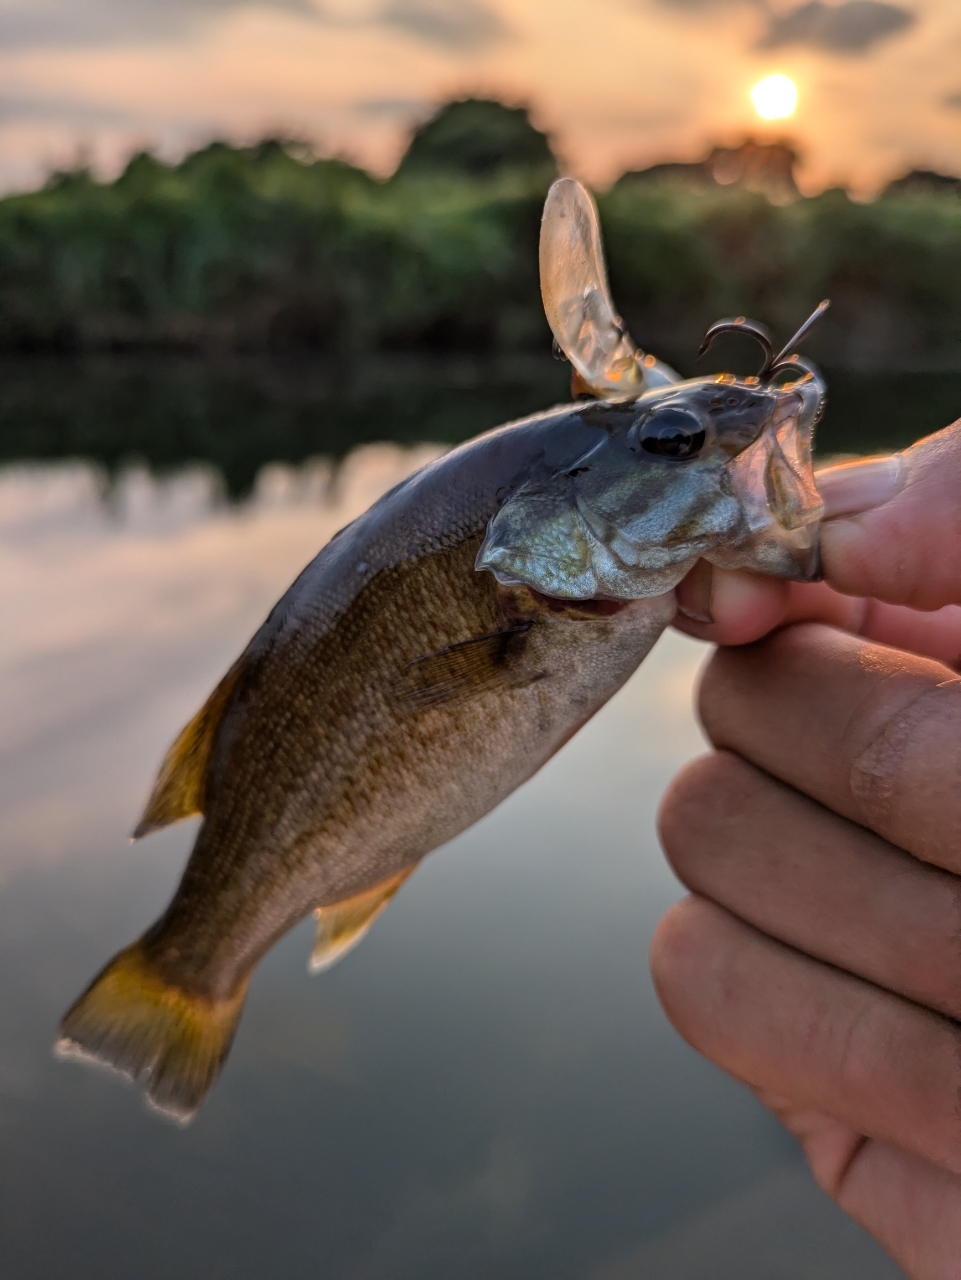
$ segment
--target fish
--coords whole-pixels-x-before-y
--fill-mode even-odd
[[[139,838],[195,814],[203,817],[181,880],[162,917],[106,965],[61,1019],[56,1052],[111,1067],[142,1084],[149,1105],[181,1123],[193,1117],[220,1072],[234,1039],[252,972],[272,945],[312,911],[318,922],[310,969],[325,970],[357,944],[425,856],[476,822],[537,772],[631,676],[675,615],[674,587],[697,565],[735,566],[804,581],[818,577],[819,501],[811,465],[811,438],[826,392],[815,368],[791,353],[775,356],[767,331],[739,317],[713,327],[750,333],[766,350],[762,374],[741,380],[729,374],[686,380],[632,343],[612,306],[594,204],[581,184],[562,178],[547,197],[541,236],[541,273],[547,317],[582,398],[492,430],[444,454],[403,481],[335,536],[302,571],[167,753],[134,836]]]

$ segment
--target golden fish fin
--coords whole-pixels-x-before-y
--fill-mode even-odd
[[[229,670],[216,687],[200,710],[180,733],[165,756],[146,807],[131,837],[136,839],[185,818],[204,813],[207,765],[215,736],[230,697],[246,667],[246,660],[242,656]]]
[[[349,899],[316,909],[317,929],[315,944],[308,963],[310,973],[320,972],[329,968],[338,961],[363,939],[374,920],[384,909],[403,883],[416,868],[416,863],[393,877]]]
[[[135,1079],[144,1078],[148,1104],[183,1124],[189,1121],[217,1077],[231,1045],[246,995],[246,983],[229,999],[214,1001],[169,984],[154,967],[139,941],[116,955],[62,1018],[55,1048],[57,1056],[97,1062]]]
[[[412,710],[418,710],[500,686],[517,684],[517,673],[512,663],[523,648],[531,623],[525,622],[514,627],[451,645],[407,664],[400,679],[391,686],[390,693],[394,702]]]

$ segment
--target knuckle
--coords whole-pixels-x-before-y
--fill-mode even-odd
[[[676,849],[683,846],[691,833],[692,822],[697,823],[697,811],[704,802],[705,792],[711,788],[710,780],[713,770],[713,754],[696,759],[685,766],[674,776],[663,794],[658,808],[657,821],[659,837],[670,860]]]
[[[941,1163],[955,1174],[961,1174],[961,1084],[961,1028],[951,1025],[947,1033],[950,1043],[949,1054],[953,1061],[953,1072],[946,1082],[945,1103],[942,1114],[937,1115],[937,1128],[943,1135],[945,1147]]]
[[[955,678],[940,682],[934,673],[922,682],[914,679],[894,711],[890,708],[891,690],[887,681],[859,708],[847,735],[855,745],[850,755],[849,790],[861,819],[875,829],[885,831],[918,856],[942,847],[961,818],[958,796],[961,791],[961,755],[954,745],[961,737],[961,681]]]
[[[947,914],[948,934],[951,940],[951,952],[950,963],[945,967],[947,992],[947,1007],[952,1018],[959,1023],[959,1070],[961,1070],[961,878],[952,877],[948,882],[949,905]],[[961,1106],[961,1087],[959,1087],[959,1106]]]
[[[661,842],[669,862],[682,879],[691,866],[706,849],[716,852],[724,844],[726,827],[734,816],[740,818],[745,810],[745,788],[749,789],[758,771],[731,751],[718,751],[695,759],[677,774],[667,788],[658,810],[658,830]]]
[[[718,648],[708,662],[701,677],[697,695],[698,713],[708,735],[713,740],[716,735],[716,727],[723,725],[728,711],[737,671],[737,658],[730,649]]]

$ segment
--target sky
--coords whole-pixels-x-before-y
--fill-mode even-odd
[[[698,159],[709,143],[790,136],[802,154],[801,185],[807,192],[842,183],[863,197],[911,166],[961,173],[961,0],[0,0],[0,190],[28,189],[52,170],[83,160],[111,176],[134,150],[147,147],[170,159],[217,136],[249,142],[267,133],[310,139],[322,153],[342,155],[384,175],[393,169],[412,127],[447,97],[479,93],[530,106],[535,123],[548,130],[567,170],[601,187],[624,171],[668,159]],[[765,124],[755,114],[748,92],[759,78],[784,73],[797,82],[800,103],[792,120]]]

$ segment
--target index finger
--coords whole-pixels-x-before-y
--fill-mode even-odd
[[[814,585],[795,584],[749,574],[715,571],[709,578],[702,569],[689,577],[678,590],[680,629],[719,644],[747,644],[786,622],[816,619],[954,663],[961,652],[961,526],[961,421],[894,457],[869,459],[819,472],[817,480],[826,508],[821,541],[825,583]],[[929,619],[917,611],[941,611]]]
[[[679,612],[674,621],[675,627],[700,639],[723,646],[750,644],[779,628],[795,622],[816,621],[956,667],[961,665],[961,605],[947,605],[934,612],[922,612],[909,607],[842,595],[825,582],[813,584],[792,583],[743,571],[714,570],[710,578],[710,623],[683,613],[695,584],[686,580],[678,590]],[[693,607],[705,609],[703,576],[697,587],[702,597]]]
[[[850,464],[821,473],[818,482],[828,517],[822,529],[822,560],[826,580],[838,591],[848,595],[865,596],[918,610],[935,610],[947,605],[961,603],[961,420],[916,444],[900,455]]]

